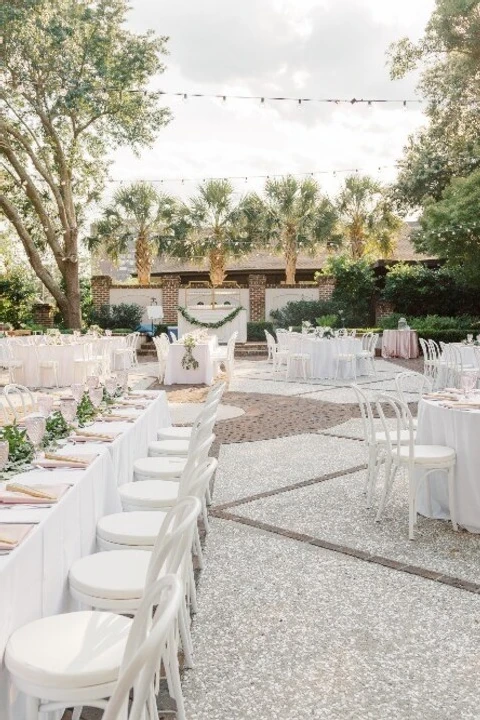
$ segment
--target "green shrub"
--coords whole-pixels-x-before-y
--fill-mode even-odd
[[[446,268],[430,269],[422,265],[410,265],[399,263],[390,269],[385,279],[385,286],[383,292],[383,299],[393,304],[396,311],[402,315],[425,316],[435,314],[442,316],[453,315],[476,314],[480,313],[480,300],[478,289],[467,285],[459,275]]]
[[[154,336],[159,336],[162,334],[167,334],[168,336],[168,325],[164,324],[158,324],[157,326],[156,324]]]
[[[339,317],[335,314],[329,314],[316,318],[316,325],[322,327],[336,327],[337,322]]]
[[[98,311],[94,310],[91,314],[91,324],[96,324],[105,329],[128,329],[128,331],[132,331],[136,329],[140,323],[143,315],[143,310],[139,305],[134,304],[121,303],[117,305],[103,305]]]
[[[282,308],[271,311],[270,316],[274,322],[275,326],[282,328],[287,328],[291,326],[301,326],[302,321],[308,321],[314,326],[316,318],[325,315],[335,314],[335,307],[333,303],[329,301],[303,301],[292,301],[288,303]]]
[[[132,332],[132,330],[128,328],[117,328],[112,330],[112,335],[124,335],[128,334]]]
[[[400,318],[405,317],[400,313],[393,313],[389,315],[382,318],[378,321],[378,325],[383,329],[398,329],[398,322]]]
[[[274,326],[272,322],[264,321],[259,322],[247,322],[247,341],[253,342],[260,341],[265,341],[265,330],[266,330],[275,337]]]
[[[19,270],[15,270],[7,275],[0,276],[0,323],[9,323],[16,329],[31,321],[32,309],[36,294],[36,287],[35,283],[30,276]]]
[[[411,328],[416,330],[421,334],[431,330],[456,330],[464,332],[470,332],[472,328],[476,328],[476,335],[480,329],[480,318],[466,315],[454,317],[435,315],[428,315],[425,317],[416,317],[406,318],[408,323]],[[396,329],[398,325],[398,319],[401,317],[397,312],[382,319],[379,323],[383,329]]]
[[[324,273],[335,277],[335,286],[332,296],[332,303],[335,308],[334,312],[339,316],[339,326],[349,325],[353,327],[370,323],[372,319],[373,299],[376,287],[375,280],[375,275],[370,263],[365,259],[354,260],[346,255],[331,257],[327,262]]]
[[[467,334],[471,334],[475,337],[479,333],[478,328],[470,329],[444,329],[444,330],[432,328],[425,328],[420,332],[418,334],[421,338],[434,340],[438,343],[441,341],[445,343],[457,343],[466,339]]]

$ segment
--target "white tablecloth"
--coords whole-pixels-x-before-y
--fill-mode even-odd
[[[106,337],[90,341],[74,342],[63,345],[57,345],[37,344],[36,350],[32,346],[16,341],[12,347],[13,358],[23,361],[24,374],[22,383],[31,388],[40,387],[40,374],[37,359],[37,352],[39,360],[53,360],[58,362],[58,381],[60,387],[67,387],[74,383],[74,359],[82,359],[85,345],[90,345],[95,356],[100,356],[106,343],[110,351],[112,369],[115,369],[115,350],[126,348],[126,337]],[[53,372],[48,371],[44,374],[42,386],[54,386]],[[117,364],[118,368],[122,367],[121,363]]]
[[[480,411],[464,411],[441,407],[437,402],[422,400],[419,405],[417,437],[417,444],[433,444],[444,445],[454,448],[457,454],[455,493],[457,520],[460,526],[480,534]],[[430,515],[427,497],[426,485],[419,490],[417,510],[423,515],[441,519],[450,519],[446,473],[432,473],[430,477],[432,504],[432,514]]]
[[[182,366],[182,360],[185,354],[185,346],[179,342],[170,344],[166,367],[164,382],[165,385],[178,384],[203,384],[210,385],[214,382],[215,364],[212,355],[218,345],[217,337],[213,335],[208,342],[199,344],[192,350],[192,354],[199,364],[199,368],[186,370]]]
[[[281,337],[281,345],[285,344],[293,352],[301,352],[309,355],[311,363],[311,377],[316,379],[335,378],[337,367],[337,358],[339,354],[359,353],[362,349],[362,340],[353,337],[327,339],[296,333],[283,333]],[[339,368],[339,378],[347,379],[353,377],[352,368],[349,364],[342,362]],[[357,362],[357,374],[363,374],[363,363]]]
[[[207,330],[209,334],[217,336],[218,342],[222,343],[226,343],[234,331],[238,332],[237,342],[244,343],[247,341],[247,317],[246,310],[242,309],[236,317],[228,323],[217,329]],[[235,307],[208,309],[210,308],[200,306],[188,307],[189,314],[196,319],[207,323],[217,322],[222,319],[233,311]],[[185,334],[199,329],[199,327],[189,323],[179,312],[178,315],[178,336],[181,337]]]
[[[76,608],[68,589],[68,571],[75,560],[96,550],[96,527],[98,519],[107,514],[121,511],[121,506],[116,485],[130,479],[133,459],[145,454],[148,441],[155,437],[157,428],[170,425],[166,393],[160,393],[147,409],[141,412],[136,423],[97,423],[89,429],[110,432],[123,431],[122,435],[111,445],[89,444],[66,447],[61,452],[97,453],[99,457],[85,470],[56,470],[52,472],[37,470],[16,476],[16,480],[31,483],[69,483],[73,484],[59,503],[49,510],[0,510],[0,522],[35,522],[35,529],[21,545],[9,555],[0,556],[0,661],[9,637],[15,629],[35,619],[48,615],[71,610]],[[2,664],[0,671],[0,720],[24,720],[25,715],[23,699],[8,682],[8,674]]]

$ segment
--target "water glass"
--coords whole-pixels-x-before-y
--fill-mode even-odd
[[[105,329],[105,336],[107,337],[111,337],[112,335],[112,330],[110,329]]]
[[[99,383],[99,376],[97,375],[89,375],[86,380],[86,384],[88,389],[94,389],[98,387]]]
[[[109,377],[111,378],[106,378],[104,383],[106,391],[110,397],[113,397],[117,389],[117,379],[113,377]]]
[[[84,383],[80,384],[72,384],[71,389],[72,395],[74,400],[78,403],[81,401],[85,391],[85,387]]]
[[[103,387],[96,387],[94,388],[89,388],[88,394],[93,406],[98,409],[103,399]]]
[[[77,407],[77,401],[73,399],[66,399],[61,402],[60,407],[60,411],[66,423],[69,424],[73,423],[76,417]]]
[[[42,415],[46,418],[50,415],[53,409],[54,401],[53,397],[48,395],[42,395],[37,398],[37,404],[39,412]]]
[[[465,396],[466,398],[475,387],[477,382],[477,372],[470,372],[468,373],[464,373],[461,377],[461,387]]]
[[[27,415],[23,420],[26,429],[27,435],[34,447],[35,457],[38,457],[38,451],[46,431],[46,418],[39,414]]]
[[[0,473],[6,465],[8,460],[9,452],[9,445],[8,441],[0,441]]]
[[[120,371],[116,373],[116,377],[118,386],[122,389],[122,392],[125,392],[128,386],[128,372],[124,371]]]
[[[473,334],[467,334],[467,340],[468,344],[472,344],[473,340]]]

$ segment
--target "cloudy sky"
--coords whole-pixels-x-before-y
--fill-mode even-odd
[[[361,97],[416,98],[414,77],[392,83],[389,78],[385,52],[391,42],[407,35],[413,39],[420,37],[433,8],[434,0],[200,0],[132,0],[130,26],[137,31],[151,29],[170,37],[166,72],[154,81],[154,87],[167,91],[320,97]],[[377,107],[306,105],[231,100],[193,99],[168,99],[174,120],[160,132],[154,147],[136,158],[127,150],[117,152],[111,176],[117,179],[201,178],[212,176],[246,176],[360,168],[386,181],[394,178],[396,163],[408,134],[424,123],[420,106],[404,109],[400,106]],[[195,183],[165,182],[163,189],[186,196],[194,191]],[[325,190],[333,195],[342,175],[317,176]],[[237,192],[261,188],[262,180],[237,181]],[[379,172],[378,167],[391,166]]]

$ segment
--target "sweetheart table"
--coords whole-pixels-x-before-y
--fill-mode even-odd
[[[98,455],[85,470],[57,469],[51,471],[37,469],[15,476],[16,481],[31,484],[72,484],[58,503],[49,508],[0,509],[0,522],[33,523],[35,528],[16,549],[7,555],[0,555],[0,720],[25,720],[24,697],[9,683],[8,674],[3,665],[3,655],[8,638],[15,629],[33,620],[49,615],[77,609],[68,589],[68,575],[71,565],[79,558],[96,551],[96,524],[103,515],[122,511],[117,486],[131,478],[133,460],[147,455],[148,442],[156,438],[157,428],[170,425],[166,393],[152,393],[152,401],[146,409],[138,412],[135,422],[100,422],[86,429],[93,432],[121,433],[112,444],[89,443],[63,447],[60,453]],[[118,411],[132,416],[132,409]]]
[[[220,343],[227,343],[233,332],[238,332],[237,343],[247,343],[247,315],[246,311],[243,307],[235,318],[227,323],[218,328],[205,330],[211,335],[216,335]],[[227,305],[211,307],[212,306],[200,306],[188,307],[188,311],[191,316],[197,320],[208,323],[215,323],[222,320],[235,310],[235,306]],[[199,329],[199,327],[187,321],[179,311],[178,314],[178,336],[180,337]]]
[[[186,369],[182,367],[182,360],[185,354],[185,347],[181,341],[170,344],[167,358],[164,382],[165,385],[177,384],[203,384],[210,385],[213,383],[215,375],[215,363],[212,355],[218,346],[217,337],[212,335],[206,342],[198,342],[192,350],[193,356],[199,364],[198,368],[194,369]]]

